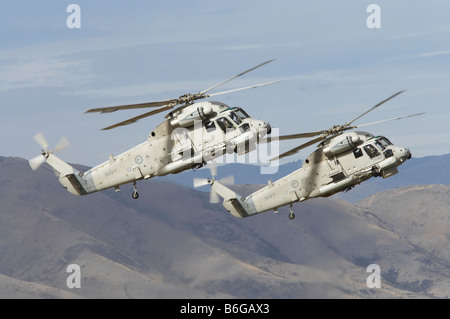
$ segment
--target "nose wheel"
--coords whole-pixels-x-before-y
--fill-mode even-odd
[[[295,215],[292,208],[292,203],[289,207],[290,214],[289,215],[289,219],[292,220],[295,218]]]
[[[136,187],[136,182],[134,182],[132,187],[133,189],[132,198],[134,199],[138,199],[139,195],[139,194]]]

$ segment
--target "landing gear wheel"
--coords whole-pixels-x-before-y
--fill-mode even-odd
[[[139,194],[136,187],[136,182],[134,182],[132,187],[133,189],[132,198],[134,199],[138,199],[139,195]]]
[[[292,220],[295,218],[295,215],[292,208],[292,203],[289,207],[290,214],[289,215],[289,219]]]

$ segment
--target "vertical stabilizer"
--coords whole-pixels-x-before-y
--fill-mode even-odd
[[[223,185],[217,181],[212,182],[212,190],[224,199],[223,204],[227,211],[231,213],[233,216],[241,218],[247,217],[253,215],[257,213],[255,206],[253,203],[251,195],[245,198]]]

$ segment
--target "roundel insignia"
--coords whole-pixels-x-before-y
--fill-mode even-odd
[[[291,185],[293,188],[297,188],[299,184],[297,180],[293,180],[291,183]]]
[[[135,157],[135,160],[136,164],[140,164],[144,161],[143,160],[142,156],[139,155]]]

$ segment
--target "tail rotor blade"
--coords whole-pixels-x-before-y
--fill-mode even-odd
[[[62,150],[68,147],[70,144],[66,137],[62,137],[61,139],[55,147],[54,151],[57,152]]]
[[[42,132],[40,132],[34,136],[33,139],[45,150],[47,150],[49,146],[47,141],[44,136]]]
[[[217,174],[217,165],[214,161],[212,162],[211,162],[210,166],[210,170],[212,178],[214,179]]]
[[[211,184],[209,182],[209,179],[205,178],[194,178],[193,182],[194,188],[197,188]]]
[[[29,159],[29,164],[34,171],[35,171],[45,162],[49,155],[53,153],[61,150],[69,146],[69,142],[68,142],[67,138],[63,137],[61,139],[56,146],[54,150],[48,150],[49,146],[49,145],[42,132],[38,132],[33,138],[42,148],[43,151],[41,155],[35,157],[30,160]]]
[[[226,177],[225,177],[219,180],[220,183],[226,185],[234,185],[235,182],[234,177],[235,176],[231,175]]]
[[[30,160],[29,159],[29,163],[32,169],[35,171],[44,163],[46,159],[43,155],[40,155],[36,157]]]
[[[218,194],[213,190],[211,190],[210,195],[210,203],[218,203],[220,202],[220,198]]]

